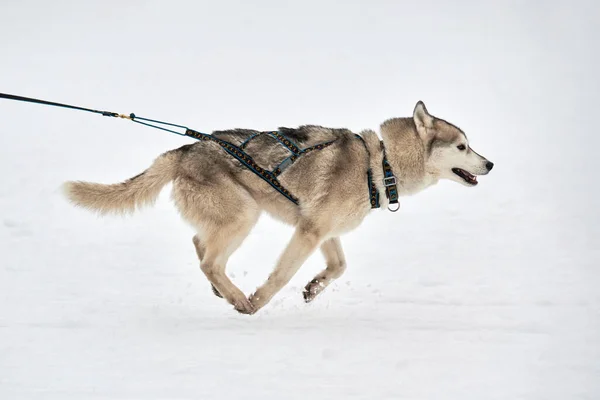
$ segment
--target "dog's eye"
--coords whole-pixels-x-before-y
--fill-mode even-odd
[[[466,149],[466,146],[462,144],[460,145],[458,145],[457,148],[462,151]]]

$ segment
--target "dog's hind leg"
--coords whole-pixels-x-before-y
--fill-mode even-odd
[[[258,206],[249,193],[226,175],[214,177],[216,184],[212,182],[204,182],[186,177],[180,177],[174,181],[173,192],[173,197],[183,218],[198,228],[198,234],[194,240],[196,251],[201,262],[200,268],[217,292],[231,304],[241,313],[252,313],[254,308],[242,291],[234,285],[225,273],[226,264],[230,256],[241,244],[257,221],[260,214]]]
[[[343,274],[346,268],[346,262],[340,240],[338,237],[329,239],[322,243],[320,249],[325,258],[327,267],[305,286],[303,293],[303,297],[307,303],[312,301],[320,293],[332,282]]]
[[[198,235],[196,234],[192,239],[199,261],[202,262],[206,249],[205,247],[202,243]]]
[[[206,238],[205,244],[206,249],[200,265],[201,269],[211,284],[214,292],[227,300],[238,312],[246,314],[250,314],[254,312],[254,308],[241,290],[235,286],[227,276],[225,272],[226,264],[230,256],[241,244],[253,226],[255,221],[250,221],[250,223],[237,223],[219,227],[220,231]]]
[[[198,235],[194,235],[193,239],[193,243],[195,247],[198,258],[200,262],[201,263],[202,263],[206,249],[205,247],[202,243]],[[222,298],[224,298],[223,297],[215,287],[212,283],[211,288],[213,292],[217,297]]]

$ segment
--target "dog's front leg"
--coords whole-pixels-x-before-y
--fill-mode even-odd
[[[346,263],[345,258],[341,244],[340,239],[336,237],[327,240],[323,242],[320,249],[325,258],[327,267],[305,286],[303,293],[303,297],[307,303],[312,301],[320,293],[332,282],[343,274],[346,268]]]
[[[266,305],[278,291],[286,285],[306,260],[317,247],[322,240],[323,234],[317,229],[306,224],[300,224],[296,230],[290,242],[281,256],[274,270],[270,275],[267,281],[252,294],[249,299],[256,311]]]

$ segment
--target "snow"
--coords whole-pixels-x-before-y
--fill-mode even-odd
[[[463,127],[473,147],[497,165],[474,189],[447,182],[402,201],[401,213],[374,212],[363,225],[342,239],[349,265],[347,272],[311,304],[303,304],[302,288],[324,265],[316,253],[277,297],[256,316],[242,316],[214,295],[198,267],[189,227],[180,220],[165,189],[156,206],[128,218],[100,218],[70,206],[61,195],[60,183],[73,178],[112,183],[137,174],[157,155],[191,140],[92,114],[0,100],[0,399],[255,399],[600,399],[600,300],[599,199],[595,172],[599,142],[596,125],[599,89],[597,44],[600,7],[593,1],[531,3],[425,2],[412,3],[370,2],[236,2],[154,2],[50,3],[30,1],[4,4],[0,16],[0,91],[183,123],[202,131],[239,127],[266,129],[312,123],[353,129],[376,128],[385,118],[409,115],[418,99],[424,100],[431,112]],[[248,295],[266,278],[293,230],[265,216],[230,262],[227,273]]]

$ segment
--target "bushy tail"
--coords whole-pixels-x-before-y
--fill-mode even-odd
[[[143,206],[150,205],[154,203],[163,187],[174,179],[181,152],[177,150],[173,150],[160,155],[147,170],[140,174],[123,182],[114,184],[105,184],[77,181],[66,182],[63,187],[66,196],[74,204],[103,214],[112,213],[130,213]]]

